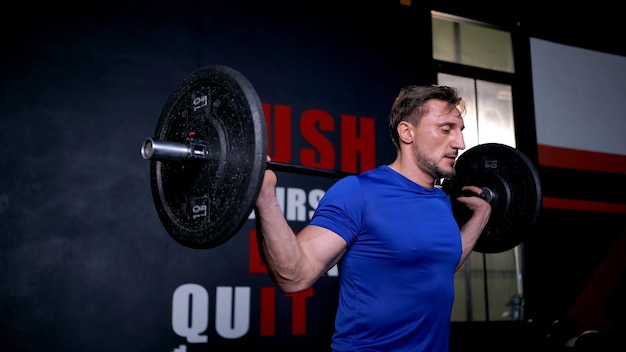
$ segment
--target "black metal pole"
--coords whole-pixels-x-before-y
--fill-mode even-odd
[[[187,141],[183,143],[166,141],[149,138],[144,141],[141,147],[141,154],[145,160],[161,160],[180,161],[194,159],[204,160],[212,157],[209,148],[202,144],[191,141]],[[352,174],[348,172],[329,170],[270,161],[267,164],[267,168],[276,171],[293,173],[305,175],[325,177],[339,179]]]
[[[267,163],[267,168],[273,170],[273,171],[284,172],[306,175],[333,178],[339,179],[349,175],[353,175],[353,173],[338,171],[315,168],[271,161]]]

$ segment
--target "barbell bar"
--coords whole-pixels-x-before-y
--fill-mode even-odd
[[[202,143],[197,141],[184,143],[154,140],[153,138],[147,138],[142,145],[141,150],[142,157],[146,160],[175,161],[187,161],[193,159],[203,160],[211,158],[210,150]],[[329,170],[303,166],[279,162],[268,161],[266,167],[271,170],[310,176],[326,177],[338,179],[355,174],[353,173],[333,170]],[[487,187],[481,187],[482,191],[480,197],[489,202],[494,198],[493,191]],[[474,195],[472,192],[461,192],[462,195],[469,196]]]
[[[155,140],[151,138],[147,138],[142,145],[141,150],[142,157],[147,160],[174,161],[186,161],[192,159],[208,159],[212,157],[209,149],[201,142],[196,141],[183,143]],[[266,167],[270,170],[311,176],[324,177],[339,179],[354,173],[333,170],[329,170],[303,166],[273,161],[268,161]]]

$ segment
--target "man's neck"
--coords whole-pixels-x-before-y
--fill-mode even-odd
[[[403,163],[400,155],[395,161],[388,165],[388,167],[402,175],[412,181],[419,185],[428,189],[433,189],[434,187],[435,179],[430,175],[426,173],[419,168],[415,164],[409,163]]]

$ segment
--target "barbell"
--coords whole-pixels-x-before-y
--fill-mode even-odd
[[[152,196],[161,223],[172,238],[184,246],[199,249],[213,248],[227,242],[239,231],[253,210],[267,168],[278,171],[339,179],[351,173],[267,161],[267,130],[261,102],[252,85],[241,73],[227,66],[209,65],[194,71],[179,84],[164,105],[153,136],[144,140],[140,150],[142,157],[150,162],[150,175]],[[483,188],[483,197],[492,205],[492,215],[473,250],[484,253],[500,253],[521,244],[534,225],[541,209],[541,189],[539,176],[531,161],[517,149],[503,144],[485,143],[468,149],[457,158],[455,176],[439,184],[451,197],[460,194],[462,185],[474,185]],[[469,211],[458,202],[453,201],[453,213],[459,227],[469,219]]]

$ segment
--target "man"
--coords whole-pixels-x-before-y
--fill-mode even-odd
[[[460,230],[452,214],[451,197],[435,185],[437,180],[454,177],[457,152],[465,148],[463,129],[464,102],[455,89],[443,86],[410,86],[402,89],[392,105],[389,122],[392,139],[397,148],[397,157],[390,165],[383,165],[358,175],[347,176],[330,187],[320,202],[309,224],[295,236],[281,211],[275,192],[277,178],[273,171],[267,169],[255,207],[261,250],[273,280],[283,292],[292,293],[309,288],[334,265],[338,263],[340,286],[339,301],[331,347],[332,351],[412,351],[443,352],[448,350],[451,314],[454,297],[454,275],[471,253],[491,214],[490,204],[479,197],[482,189],[469,185],[462,188],[477,196],[455,196],[456,201],[463,203],[473,214]]]

